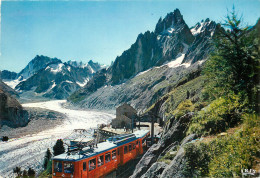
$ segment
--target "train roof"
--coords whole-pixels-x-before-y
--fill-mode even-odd
[[[94,156],[112,149],[117,148],[117,147],[130,142],[136,140],[145,136],[145,135],[150,132],[147,130],[138,130],[131,134],[126,134],[114,136],[107,139],[107,141],[103,142],[97,144],[97,147],[93,146],[95,147],[90,148],[89,146],[85,147],[79,152],[74,152],[61,154],[54,157],[53,160],[68,161],[74,161],[72,162],[78,161],[82,159],[86,159],[86,158]]]

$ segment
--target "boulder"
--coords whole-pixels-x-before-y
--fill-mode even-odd
[[[173,177],[177,178],[182,177],[186,177],[182,174],[182,170],[185,168],[186,164],[185,153],[183,146],[182,148],[181,146],[176,155],[170,164],[165,168],[160,176],[162,178],[171,178]]]
[[[0,125],[7,125],[11,127],[17,127],[24,126],[29,122],[28,113],[28,112],[24,110],[18,101],[8,93],[0,88]]]
[[[168,166],[166,163],[162,162],[157,162],[153,164],[148,170],[141,178],[156,178],[160,176],[165,168]]]
[[[137,165],[135,170],[131,178],[138,178],[145,174],[146,172],[157,159],[160,153],[163,149],[162,144],[158,143],[151,146],[148,151],[144,154],[142,158]]]

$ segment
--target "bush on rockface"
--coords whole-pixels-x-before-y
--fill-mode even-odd
[[[184,101],[180,103],[176,109],[175,111],[174,109],[173,116],[174,114],[176,119],[177,117],[177,119],[186,114],[189,112],[192,112],[194,110],[194,106],[192,102],[190,101],[192,100],[184,100]]]
[[[187,144],[184,148],[185,150],[185,154],[186,164],[183,170],[183,175],[185,175],[185,177],[204,176],[206,176],[208,173],[208,165],[210,161],[210,157],[208,153],[208,145],[207,145],[203,143],[198,144],[194,144],[190,143],[191,144]]]
[[[241,118],[241,110],[243,107],[243,103],[242,105],[239,101],[239,97],[236,95],[230,95],[229,97],[223,98],[219,98],[214,101],[209,105],[200,111],[193,117],[191,125],[190,125],[188,130],[187,135],[190,134],[195,133],[199,135],[206,135],[213,134],[225,131],[227,128],[235,126],[240,120]]]
[[[259,127],[260,121],[260,117],[256,115],[246,115],[243,119],[244,124],[243,124],[241,129],[236,132],[232,135],[216,139],[210,143],[209,152],[212,159],[209,164],[209,177],[222,177],[241,176],[241,169],[252,169],[254,165],[254,160],[258,157],[259,160],[260,148],[260,142],[259,144],[260,136],[260,131]]]
[[[243,115],[243,124],[234,131],[234,133],[228,134],[225,136],[220,137],[216,137],[212,140],[208,142],[201,141],[193,143],[188,144],[185,148],[185,153],[186,163],[184,171],[183,169],[183,174],[189,177],[195,176],[210,177],[230,177],[241,176],[241,169],[253,169],[258,163],[254,161],[260,158],[260,142],[259,144],[260,137],[260,128],[258,127],[260,124],[260,117],[256,115]]]

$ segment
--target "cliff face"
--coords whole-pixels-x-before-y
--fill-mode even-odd
[[[178,54],[184,52],[185,46],[189,45],[193,42],[194,38],[189,28],[185,22],[182,15],[178,9],[177,9],[170,13],[163,19],[164,20],[160,19],[157,24],[154,32],[147,31],[143,34],[139,35],[135,43],[119,57],[117,57],[115,61],[111,67],[108,71],[112,76],[111,81],[112,84],[117,84],[122,81],[129,78],[138,73],[148,69],[154,66],[159,66],[165,63],[165,62],[174,60]]]
[[[158,143],[153,145],[144,155],[137,165],[135,170],[131,178],[135,178],[142,177],[142,178],[158,177],[164,178],[165,177],[186,177],[182,175],[180,169],[172,169],[176,166],[183,166],[185,163],[185,159],[183,155],[183,146],[190,141],[196,137],[196,135],[191,135],[185,138],[185,133],[184,131],[187,127],[194,113],[187,113],[187,114],[178,119],[173,118],[168,122],[164,128],[161,138]],[[159,160],[164,156],[165,156],[167,152],[177,152],[174,158],[176,164],[173,166],[166,164]],[[176,151],[179,146],[178,152]],[[169,168],[171,172],[169,172]]]
[[[24,110],[18,101],[12,96],[7,92],[3,86],[7,87],[0,81],[0,117],[1,125],[7,125],[10,127],[16,127],[25,126],[29,121],[28,116],[28,112]]]

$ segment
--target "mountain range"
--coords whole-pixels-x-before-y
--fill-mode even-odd
[[[27,66],[19,73],[10,72],[5,70],[1,72],[1,79],[25,97],[41,97],[57,99],[63,99],[67,98],[70,103],[77,106],[88,108],[96,108],[111,109],[123,102],[129,102],[135,107],[144,110],[151,105],[162,96],[172,89],[182,80],[187,76],[197,71],[213,50],[215,49],[211,43],[214,35],[221,27],[213,21],[207,19],[197,23],[194,27],[189,28],[179,10],[177,8],[174,12],[168,13],[164,18],[160,18],[157,23],[153,32],[148,31],[144,33],[139,34],[134,44],[120,55],[115,60],[108,68],[102,68],[98,63],[94,63],[91,59],[87,64],[75,61],[62,62],[60,59],[43,56],[37,56],[29,62]]]
[[[81,87],[85,85],[88,81],[94,74],[96,72],[102,68],[98,63],[94,63],[91,59],[87,64],[80,62],[73,61],[63,62],[56,58],[50,58],[46,56],[38,56],[31,60],[28,64],[21,72],[17,73],[6,71],[2,71],[1,78],[2,76],[3,81],[20,93],[20,95],[26,95],[27,97],[31,95],[57,99],[63,99],[68,97],[72,93]]]
[[[215,33],[222,27],[209,19],[203,20],[193,27],[189,28],[179,10],[177,9],[166,15],[165,19],[160,18],[153,32],[148,31],[143,34],[139,34],[135,43],[127,50],[123,52],[121,56],[117,57],[113,63],[109,68],[98,71],[90,81],[82,88],[72,94],[68,99],[73,105],[79,106],[85,108],[94,108],[111,109],[123,102],[127,102],[140,110],[146,109],[162,96],[173,89],[193,74],[200,70],[200,67],[214,49],[211,43]]]

